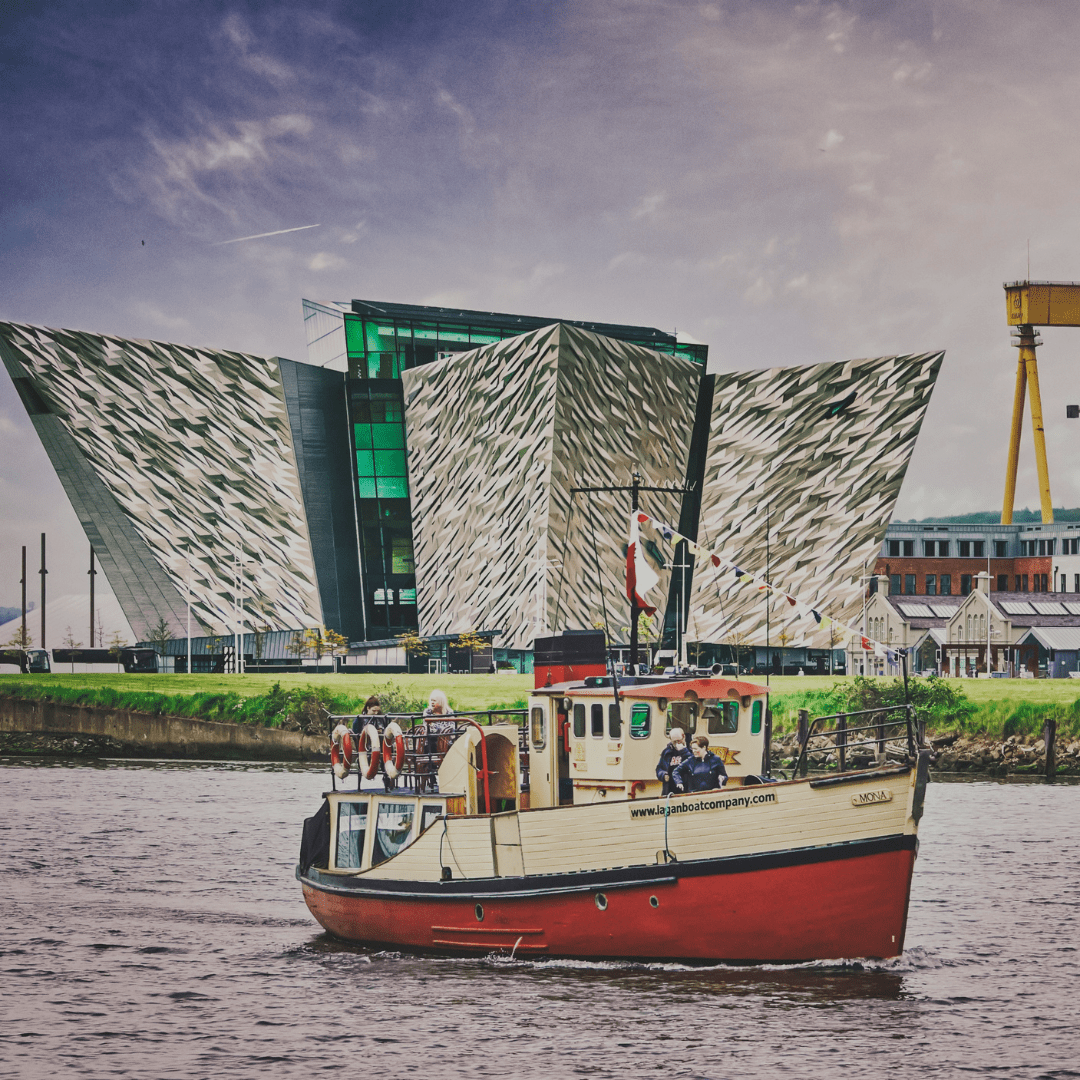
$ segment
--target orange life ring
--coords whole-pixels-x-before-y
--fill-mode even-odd
[[[363,775],[365,779],[372,779],[376,774],[382,759],[381,738],[374,724],[368,722],[360,736],[360,744],[358,750],[357,768]]]
[[[394,779],[399,775],[405,761],[405,747],[402,729],[395,721],[391,721],[384,731],[382,752],[384,772],[389,779]]]
[[[354,754],[353,737],[351,732],[344,724],[340,724],[333,730],[331,750],[331,761],[334,774],[339,780],[343,779],[350,773]]]

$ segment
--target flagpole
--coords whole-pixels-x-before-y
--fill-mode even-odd
[[[638,676],[638,623],[639,609],[636,600],[636,593],[630,598],[630,662],[633,676]],[[638,497],[639,493],[640,477],[636,469],[632,475],[631,493],[632,513],[636,514],[639,509],[639,502]]]

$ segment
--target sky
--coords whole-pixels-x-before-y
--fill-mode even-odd
[[[1002,282],[1028,276],[1037,279],[1080,280],[1080,144],[1073,121],[1080,103],[1080,6],[1068,0],[855,0],[848,2],[625,0],[476,0],[273,3],[8,0],[0,19],[0,319],[305,359],[301,299],[400,301],[654,326],[709,345],[712,371],[946,349],[946,360],[896,508],[901,519],[1000,507],[1016,359],[1006,326]],[[35,568],[40,532],[49,533],[50,590],[85,592],[87,541],[4,371],[0,367],[0,604],[18,604],[20,545]],[[1046,329],[1039,360],[1054,505],[1080,506],[1080,463],[1064,404],[1079,402],[1080,330]],[[1021,454],[1017,507],[1039,505],[1028,418]],[[227,240],[314,224],[319,227],[227,245]]]

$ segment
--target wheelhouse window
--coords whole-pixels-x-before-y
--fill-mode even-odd
[[[651,733],[651,710],[649,704],[645,703],[634,704],[631,711],[630,732],[631,737],[637,739],[648,738]]]
[[[377,865],[400,852],[407,845],[411,831],[416,808],[416,804],[412,802],[380,802],[378,806],[372,856],[372,866]]]
[[[707,721],[707,728],[708,734],[735,734],[738,729],[739,705],[738,701],[728,701],[714,700],[705,702],[703,714]]]
[[[604,709],[602,704],[596,703],[591,705],[590,716],[590,732],[593,737],[602,738],[604,735]]]
[[[696,732],[698,707],[696,702],[682,701],[673,701],[668,705],[666,725],[666,733],[670,732],[673,727],[681,728],[689,740]]]
[[[535,748],[540,749],[544,747],[545,743],[545,720],[543,707],[533,707],[531,711],[531,742]]]
[[[338,869],[354,869],[360,867],[363,854],[367,825],[368,801],[342,801],[338,803],[337,814],[335,865]]]
[[[608,737],[611,739],[621,739],[621,711],[619,705],[613,703],[608,706]]]
[[[755,735],[761,733],[763,712],[763,703],[760,699],[753,702],[751,718],[751,734]]]
[[[420,832],[423,832],[432,824],[443,816],[443,807],[439,804],[427,804],[423,806]]]
[[[585,737],[586,730],[586,709],[584,704],[576,703],[573,708],[573,734],[575,738],[581,739]]]

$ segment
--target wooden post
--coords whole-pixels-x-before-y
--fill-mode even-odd
[[[838,766],[840,773],[846,770],[846,747],[847,741],[846,737],[847,719],[846,714],[840,714],[837,721],[836,740],[836,744],[838,752]]]
[[[799,709],[797,716],[797,737],[801,748],[801,765],[800,772],[803,777],[807,776],[808,764],[805,751],[808,735],[809,721],[808,710],[803,709]]]
[[[1048,719],[1044,722],[1043,737],[1045,744],[1046,759],[1045,764],[1045,775],[1047,779],[1053,779],[1056,771],[1055,753],[1056,733],[1056,720]]]

